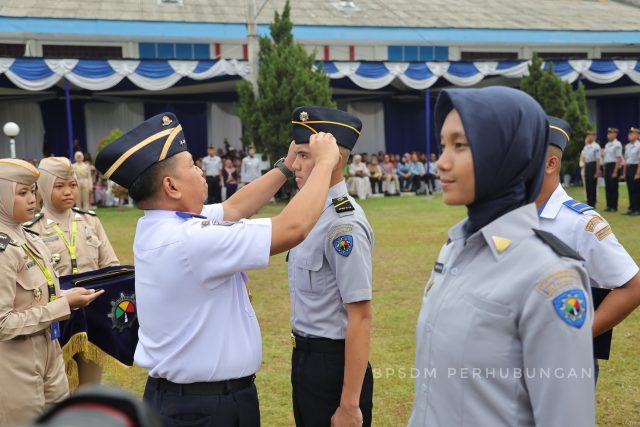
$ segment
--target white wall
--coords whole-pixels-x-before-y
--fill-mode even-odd
[[[5,123],[10,121],[17,123],[20,128],[20,132],[15,139],[16,153],[16,157],[28,160],[39,160],[43,155],[43,150],[44,130],[41,111],[38,103],[32,102],[2,102],[0,105],[0,158],[10,157],[10,151],[9,138],[5,136],[1,129]]]

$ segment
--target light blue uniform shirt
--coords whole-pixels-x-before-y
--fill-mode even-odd
[[[234,379],[255,374],[260,367],[262,351],[260,329],[246,290],[247,275],[243,271],[265,268],[269,261],[272,228],[270,219],[243,220],[236,223],[223,223],[223,208],[221,204],[205,206],[202,214],[207,219],[179,217],[174,211],[148,210],[138,223],[133,248],[136,271],[135,286],[139,325],[139,341],[135,354],[135,363],[148,370],[151,377],[164,378],[177,383],[207,382]]]

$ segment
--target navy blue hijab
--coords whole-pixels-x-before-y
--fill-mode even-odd
[[[534,202],[539,193],[544,177],[544,167],[546,158],[548,125],[545,113],[537,102],[524,92],[512,88],[496,86],[482,89],[457,89],[443,90],[437,100],[435,108],[435,122],[438,139],[447,114],[456,108],[460,116],[473,158],[475,181],[475,201],[468,206],[468,220],[466,234],[469,236],[506,213],[527,204]]]

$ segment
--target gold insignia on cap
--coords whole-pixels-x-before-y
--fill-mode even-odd
[[[300,121],[305,122],[308,120],[309,120],[309,115],[306,111],[302,111],[304,112],[301,112],[299,117]]]
[[[163,122],[162,126],[169,126],[172,122],[171,118],[168,116],[166,115],[162,117],[162,122]]]
[[[507,238],[496,236],[491,236],[492,240],[498,253],[501,254],[511,245],[512,241],[512,240]]]
[[[34,299],[36,302],[40,302],[42,295],[42,291],[39,289],[41,288],[37,288],[33,290],[34,298]]]

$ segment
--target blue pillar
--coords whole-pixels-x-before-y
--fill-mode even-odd
[[[431,122],[430,99],[430,88],[427,88],[425,94],[425,103],[426,125],[426,150],[427,160],[426,164],[427,174],[430,173],[429,168],[429,162],[431,151]]]
[[[70,85],[69,81],[65,77],[65,101],[67,121],[68,137],[68,152],[70,160],[73,162],[74,157],[73,132],[72,116],[70,96]]]

